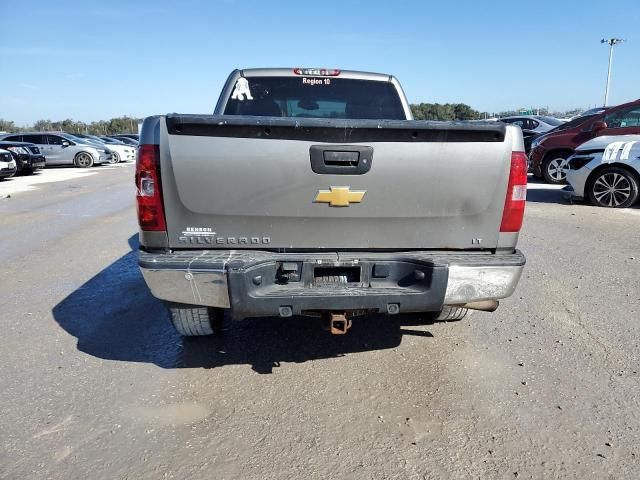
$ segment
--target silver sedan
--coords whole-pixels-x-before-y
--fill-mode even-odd
[[[594,205],[613,208],[625,208],[631,206],[638,200],[640,187],[640,135],[623,135],[598,137],[579,146],[574,154],[568,160],[567,181],[570,185],[565,188],[567,199],[583,199],[588,198]]]

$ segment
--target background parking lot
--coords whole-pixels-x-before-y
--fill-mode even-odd
[[[0,478],[214,478],[218,479],[387,478],[636,478],[640,475],[640,412],[638,363],[640,257],[637,251],[639,209],[610,210],[564,203],[558,187],[530,184],[525,225],[519,245],[529,260],[517,292],[494,314],[475,312],[462,322],[416,325],[415,319],[378,317],[358,320],[347,336],[334,338],[309,319],[262,319],[235,323],[220,338],[180,339],[170,326],[163,306],[149,294],[136,266],[137,235],[131,166],[121,165],[84,171],[57,169],[3,183],[0,208],[2,311],[0,443]],[[68,177],[46,184],[47,175]],[[26,181],[29,188],[15,188]]]

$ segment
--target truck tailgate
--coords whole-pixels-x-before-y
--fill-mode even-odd
[[[212,116],[168,115],[160,123],[161,171],[166,220],[170,247],[177,249],[189,248],[354,249],[449,249],[496,248],[508,180],[512,147],[517,129],[502,125],[405,121],[333,120]]]

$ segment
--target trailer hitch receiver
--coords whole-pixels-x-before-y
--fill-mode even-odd
[[[352,325],[352,320],[347,318],[346,313],[335,313],[331,312],[329,321],[330,323],[330,330],[331,334],[336,335],[342,335],[346,334],[349,329]]]

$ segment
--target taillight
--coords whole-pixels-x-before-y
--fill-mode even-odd
[[[512,152],[509,180],[504,206],[502,221],[500,228],[500,232],[518,232],[521,228],[523,221],[526,200],[527,182],[527,158],[525,152]]]
[[[166,228],[162,198],[159,159],[159,149],[158,145],[139,145],[138,150],[135,179],[138,220],[141,230],[152,231],[164,231]]]

